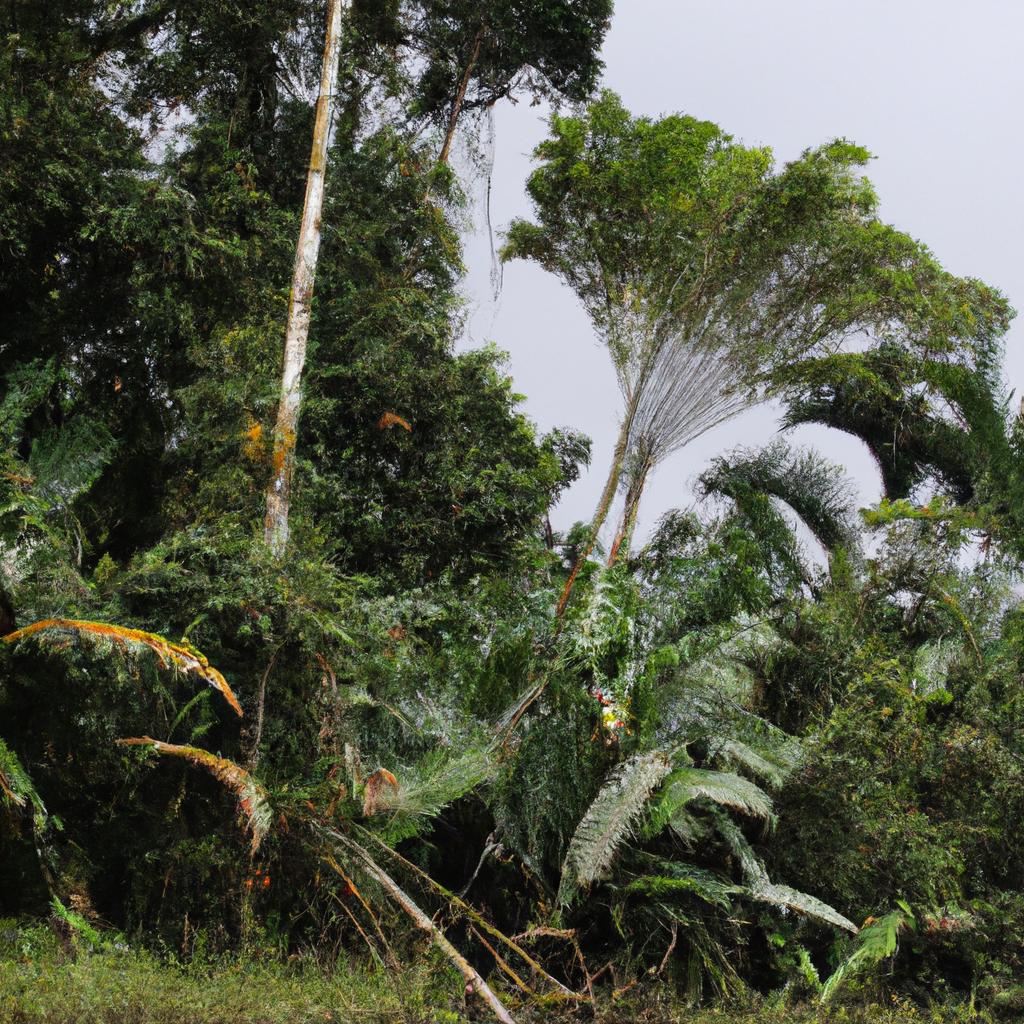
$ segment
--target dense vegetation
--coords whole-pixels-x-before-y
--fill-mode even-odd
[[[323,49],[327,3],[55,0],[4,9],[0,68],[0,916],[0,1010],[15,1020],[59,1020],[79,990],[78,1019],[106,1020],[100,1000],[121,992],[126,1020],[213,1020],[169,997],[207,980],[226,1020],[245,1020],[262,984],[286,1021],[352,1013],[357,989],[381,1020],[596,1012],[617,1019],[673,1020],[683,1006],[762,1005],[783,1020],[793,1007],[891,1001],[882,1019],[911,1019],[936,998],[964,1016],[1024,1009],[1024,622],[1017,595],[1024,540],[1024,426],[1001,382],[1001,343],[1014,312],[992,287],[946,273],[926,247],[879,219],[862,147],[834,140],[783,166],[696,117],[636,118],[597,83],[611,0],[395,0],[344,4],[334,115],[286,547],[280,558],[264,535],[286,321]],[[619,440],[594,520],[557,534],[547,513],[589,460],[589,441],[570,427],[541,436],[521,413],[497,349],[457,353],[464,190],[480,161],[450,158],[493,104],[521,94],[561,103],[528,184],[536,218],[509,226],[501,258],[534,260],[576,291],[612,361],[624,396]],[[859,437],[879,463],[884,499],[858,512],[840,466],[783,440],[722,455],[701,473],[699,505],[667,515],[645,546],[634,543],[636,516],[651,468],[711,425],[771,395],[785,402],[787,425],[818,423]],[[617,502],[622,519],[606,554],[601,531]],[[234,962],[256,988],[228,993]]]

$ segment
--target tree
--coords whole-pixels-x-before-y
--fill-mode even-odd
[[[274,435],[273,474],[267,489],[266,501],[265,540],[277,558],[283,558],[289,535],[289,515],[302,384],[312,309],[313,290],[321,236],[321,221],[324,199],[326,167],[333,108],[333,92],[338,75],[341,43],[343,0],[330,0],[322,70],[302,219],[297,246],[289,304],[282,374],[281,395]]]
[[[869,158],[866,150],[841,140],[810,151],[777,171],[769,150],[743,147],[712,123],[676,114],[659,120],[630,116],[614,93],[607,92],[578,115],[551,118],[551,136],[534,152],[540,163],[527,183],[538,221],[517,221],[510,226],[502,258],[530,258],[563,279],[576,292],[611,357],[626,405],[608,476],[588,536],[556,609],[560,619],[579,569],[592,550],[625,472],[631,483],[612,561],[632,528],[648,472],[662,459],[765,393],[776,368],[808,353],[833,351],[863,332],[874,341],[897,336],[926,350],[939,351],[974,342],[982,349],[1005,328],[1005,302],[978,282],[958,280],[942,270],[923,246],[878,220],[876,192],[857,171]]]
[[[443,124],[445,133],[437,162],[447,163],[461,114],[485,109],[524,90],[536,97],[582,101],[592,92],[602,66],[598,54],[611,16],[612,0],[515,0],[498,4],[472,0],[421,0],[409,5],[402,20],[392,22],[391,34],[404,40],[414,58],[414,111],[423,118]]]

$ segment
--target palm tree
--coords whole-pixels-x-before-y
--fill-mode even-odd
[[[857,170],[870,158],[866,150],[841,140],[825,145],[776,170],[769,150],[741,146],[714,124],[677,114],[657,120],[631,117],[609,91],[577,115],[552,117],[550,137],[534,151],[541,164],[527,182],[538,220],[512,223],[502,256],[530,259],[561,277],[576,292],[611,357],[625,405],[606,483],[583,545],[558,602],[556,616],[560,622],[579,571],[593,549],[624,476],[629,488],[611,562],[626,548],[649,473],[661,460],[773,389],[775,371],[804,356],[835,352],[850,338],[866,335],[874,343],[897,337],[922,349],[982,341],[1005,329],[1005,301],[978,282],[958,280],[942,270],[922,245],[877,220],[877,194]]]

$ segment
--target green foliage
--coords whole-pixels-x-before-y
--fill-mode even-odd
[[[937,991],[1009,1008],[1024,968],[1023,621],[1018,605],[1024,495],[1024,420],[1010,415],[998,361],[1012,310],[993,288],[948,274],[922,245],[881,222],[863,148],[837,140],[783,165],[696,117],[634,118],[610,92],[588,104],[610,8],[607,1],[353,3],[347,15],[301,426],[290,554],[277,563],[262,544],[260,521],[323,18],[323,4],[61,0],[10,7],[17,28],[0,45],[0,633],[48,642],[0,644],[0,912],[50,915],[81,961],[60,966],[0,955],[0,976],[31,1019],[97,1018],[116,987],[129,1015],[205,1020],[199,978],[108,942],[99,922],[206,965],[223,1020],[256,1013],[210,957],[235,947],[293,956],[313,947],[341,981],[244,964],[237,970],[292,1020],[371,1011],[400,1020],[400,998],[374,973],[356,999],[344,951],[361,945],[382,965],[401,960],[408,921],[538,1000],[580,1005],[600,964],[622,1019],[673,988],[695,1003],[706,993],[815,993],[836,957],[835,930],[899,905],[863,928],[822,989],[835,1002],[885,961],[885,990],[922,999]],[[611,355],[628,403],[608,500],[626,477],[625,544],[599,567],[594,525],[555,535],[545,515],[589,459],[589,441],[567,428],[542,437],[523,414],[498,348],[459,352],[465,185],[437,159],[437,129],[455,125],[461,83],[469,115],[521,92],[582,103],[554,117],[528,186],[536,217],[510,226],[504,256],[534,259],[575,289]],[[701,503],[666,516],[644,549],[627,551],[646,472],[671,449],[768,390],[783,396],[789,424],[818,423],[859,436],[879,463],[887,497],[857,518],[839,467],[781,442],[716,458],[700,475]],[[131,739],[166,756],[158,767],[115,743]],[[554,623],[551,610],[575,564],[573,599]],[[428,1006],[416,972],[401,997]],[[19,948],[55,942],[37,930],[19,934]],[[800,542],[807,532],[825,549],[827,569]]]
[[[842,984],[857,973],[894,955],[897,951],[900,932],[906,929],[914,929],[916,925],[915,919],[905,902],[900,909],[891,912],[865,926],[858,935],[855,949],[826,981],[823,987],[821,997],[823,1002],[829,1002]]]

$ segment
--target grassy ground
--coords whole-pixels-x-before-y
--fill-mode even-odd
[[[63,947],[52,930],[43,926],[24,928],[0,920],[0,1024],[332,1024],[459,1024],[467,1019],[461,999],[461,980],[434,961],[398,975],[362,964],[340,965],[327,973],[309,961],[225,960],[185,966],[109,942],[95,950],[79,937],[73,947]],[[826,1013],[814,1007],[743,1010],[693,1011],[678,1004],[663,990],[655,989],[625,1001],[598,1000],[597,1019],[604,1024],[829,1024],[953,1024],[985,1020],[961,1010],[922,1010],[908,1004],[831,1009]],[[593,1016],[592,1012],[570,1014],[518,1005],[509,996],[508,1004],[521,1024],[580,1021]],[[484,1021],[487,1014],[472,1014]]]

